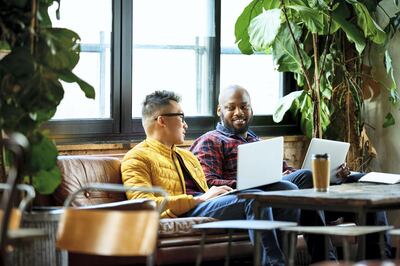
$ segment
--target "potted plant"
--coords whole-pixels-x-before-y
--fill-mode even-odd
[[[399,14],[390,19],[388,27],[382,29],[374,19],[375,9],[380,8],[379,1],[333,0],[316,1],[298,0],[253,0],[243,11],[237,20],[235,27],[236,42],[242,53],[251,54],[255,51],[264,51],[272,54],[277,70],[283,72],[292,72],[300,89],[282,98],[273,116],[275,122],[280,122],[288,110],[300,114],[301,126],[306,136],[320,138],[325,137],[350,142],[351,148],[348,160],[353,168],[357,169],[365,163],[365,149],[369,150],[371,156],[374,152],[372,146],[364,147],[367,142],[362,115],[364,99],[373,97],[380,89],[381,84],[375,80],[371,74],[371,68],[368,64],[366,54],[373,45],[386,48],[389,33],[398,29]],[[396,83],[391,75],[393,81],[390,90],[392,104],[399,100]],[[388,73],[392,73],[390,55],[386,51],[385,56]],[[386,126],[394,122],[388,120]]]
[[[0,60],[0,138],[5,137],[8,133],[19,132],[25,135],[30,143],[30,151],[24,169],[24,173],[39,193],[47,194],[52,192],[60,184],[60,173],[56,165],[56,160],[58,153],[54,143],[48,138],[48,134],[41,129],[41,125],[49,120],[55,113],[58,105],[63,98],[64,90],[61,81],[68,82],[76,82],[88,98],[95,98],[95,93],[93,87],[75,75],[72,71],[79,61],[80,47],[79,43],[80,39],[76,33],[68,29],[62,28],[53,28],[48,12],[49,5],[60,4],[60,0],[0,0],[0,50],[6,50],[7,54]],[[0,174],[4,181],[5,168],[7,159],[1,150],[0,155]],[[59,8],[56,15],[59,17]]]

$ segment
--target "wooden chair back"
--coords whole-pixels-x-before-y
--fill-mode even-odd
[[[162,189],[154,188],[126,187],[115,184],[88,184],[70,195],[66,200],[64,204],[65,208],[60,220],[57,235],[56,246],[61,249],[76,253],[92,255],[113,256],[138,256],[147,257],[147,264],[152,265],[157,242],[160,214],[163,209],[168,196]],[[158,208],[154,207],[149,209],[149,203],[143,203],[143,209],[136,208],[131,210],[124,209],[122,210],[116,210],[105,208],[100,209],[92,208],[73,208],[69,207],[74,197],[83,192],[90,190],[121,191],[138,191],[163,194],[164,199]]]
[[[65,210],[60,221],[57,236],[57,247],[69,251],[88,254],[110,256],[149,256],[154,252],[156,245],[159,222],[159,214],[157,210],[129,211],[95,210],[82,210],[70,208]]]

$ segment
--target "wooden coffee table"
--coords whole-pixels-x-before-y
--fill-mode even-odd
[[[246,193],[245,191],[238,195],[240,198],[253,199],[258,203],[256,213],[259,213],[261,207],[286,208],[296,208],[312,210],[325,210],[351,212],[356,214],[358,225],[366,225],[366,214],[369,212],[394,209],[400,209],[400,184],[388,185],[365,183],[351,183],[339,185],[331,186],[329,192],[316,192],[312,189],[259,192]],[[358,259],[365,259],[365,237],[360,237],[360,243],[358,251]],[[261,243],[255,243],[258,245]]]

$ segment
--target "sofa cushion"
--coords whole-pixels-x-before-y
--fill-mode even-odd
[[[160,238],[167,237],[171,237],[189,235],[200,235],[202,232],[198,230],[191,227],[196,224],[218,221],[216,219],[209,217],[187,217],[185,218],[166,218],[160,220],[159,236]],[[226,230],[216,230],[212,233],[226,233]]]
[[[121,184],[120,161],[118,158],[108,157],[82,156],[58,156],[57,164],[61,172],[62,180],[60,185],[57,190],[52,194],[56,205],[63,205],[64,202],[68,195],[79,189],[84,185],[91,183],[106,183]],[[71,205],[74,206],[83,206],[99,204],[126,200],[125,193],[101,191],[86,191],[80,195],[77,195]]]

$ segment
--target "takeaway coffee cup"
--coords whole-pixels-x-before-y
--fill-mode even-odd
[[[312,157],[312,170],[313,182],[314,190],[318,192],[326,192],[329,190],[330,172],[330,162],[329,155],[327,154],[314,154]]]

